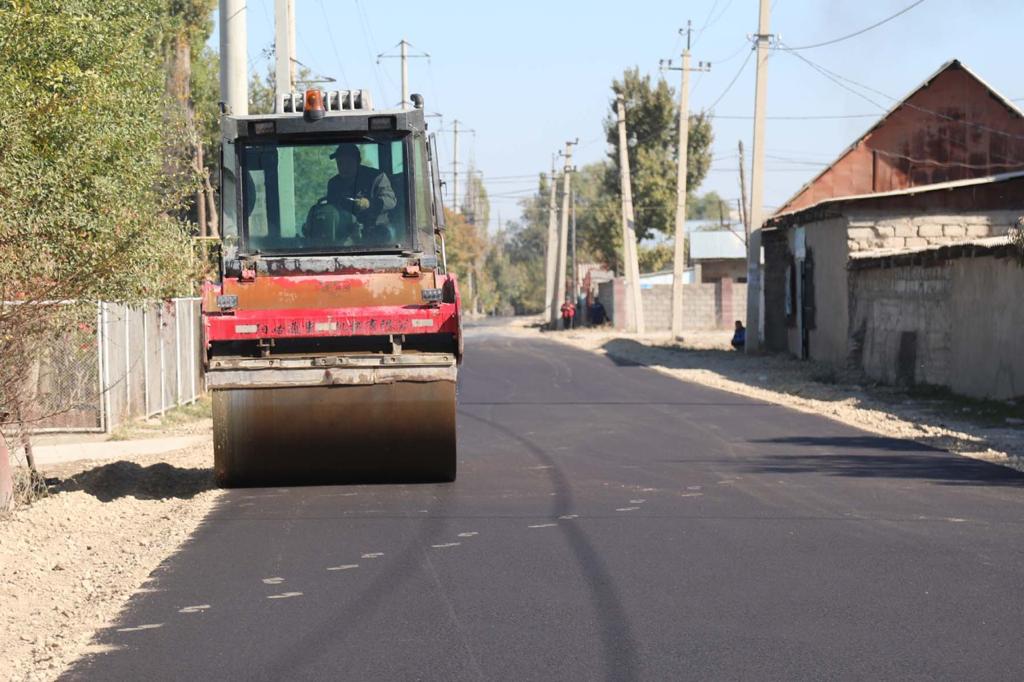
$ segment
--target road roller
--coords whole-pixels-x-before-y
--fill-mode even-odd
[[[445,259],[443,207],[435,142],[427,132],[422,97],[413,94],[411,109],[374,110],[368,91],[309,91],[282,96],[273,115],[222,116],[221,232],[219,281],[205,284],[202,299],[205,380],[213,402],[214,467],[217,483],[223,487],[304,483],[452,481],[456,478],[456,379],[463,348],[459,290]]]

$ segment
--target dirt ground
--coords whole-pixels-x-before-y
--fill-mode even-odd
[[[149,574],[191,534],[219,496],[212,481],[212,442],[175,452],[102,461],[76,461],[44,468],[49,494],[0,518],[0,680],[52,680],[88,647],[93,632],[112,620],[132,593],[142,588]],[[140,424],[117,435],[121,438],[211,433],[211,421],[203,414],[209,407],[200,405],[184,412],[173,413],[163,420]]]
[[[879,385],[857,373],[840,371],[822,364],[773,355],[751,356],[730,349],[731,331],[692,332],[676,343],[667,334],[625,335],[609,329],[587,329],[546,333],[530,326],[536,321],[522,320],[512,324],[515,333],[537,335],[626,361],[639,363],[679,379],[690,381],[824,416],[881,435],[907,439],[959,454],[1024,470],[1024,404],[1014,401],[980,401],[961,397],[934,389],[908,389]]]

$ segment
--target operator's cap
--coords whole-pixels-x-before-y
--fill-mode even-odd
[[[352,156],[357,159],[362,158],[358,147],[351,143],[342,143],[330,154],[329,158],[334,159],[339,157]]]

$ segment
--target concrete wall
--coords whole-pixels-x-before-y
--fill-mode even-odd
[[[1024,323],[1024,307],[1020,304],[1024,283],[1024,269],[1011,257],[983,256],[974,258],[962,257],[935,263],[859,269],[850,271],[850,362],[861,367],[869,376],[886,383],[923,384],[947,387],[956,392],[974,397],[1004,399],[1024,396],[1024,345],[1019,342]]]
[[[847,240],[844,235],[845,219],[838,218],[820,222],[806,229],[806,240],[807,252],[813,261],[815,324],[808,334],[809,358],[837,363],[843,362],[847,355],[848,321],[848,272],[846,266],[848,259]]]
[[[724,280],[718,283],[704,284],[687,284],[683,286],[683,302],[682,321],[684,330],[732,329],[736,320],[746,320],[746,285]],[[641,290],[641,295],[647,331],[671,331],[671,316],[672,286],[668,284],[650,286]],[[623,278],[616,278],[613,282],[602,283],[599,288],[599,295],[609,314],[616,329],[626,329]]]
[[[702,283],[710,283],[727,278],[737,282],[741,280],[745,282],[747,275],[747,265],[745,260],[729,259],[709,259],[694,262],[700,267],[700,278]]]

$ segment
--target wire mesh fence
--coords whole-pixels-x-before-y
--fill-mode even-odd
[[[33,432],[109,432],[119,425],[136,418],[154,416],[174,407],[194,402],[203,392],[199,298],[178,298],[135,306],[102,302],[67,326],[67,333],[40,349],[29,379],[30,387],[26,401]]]

